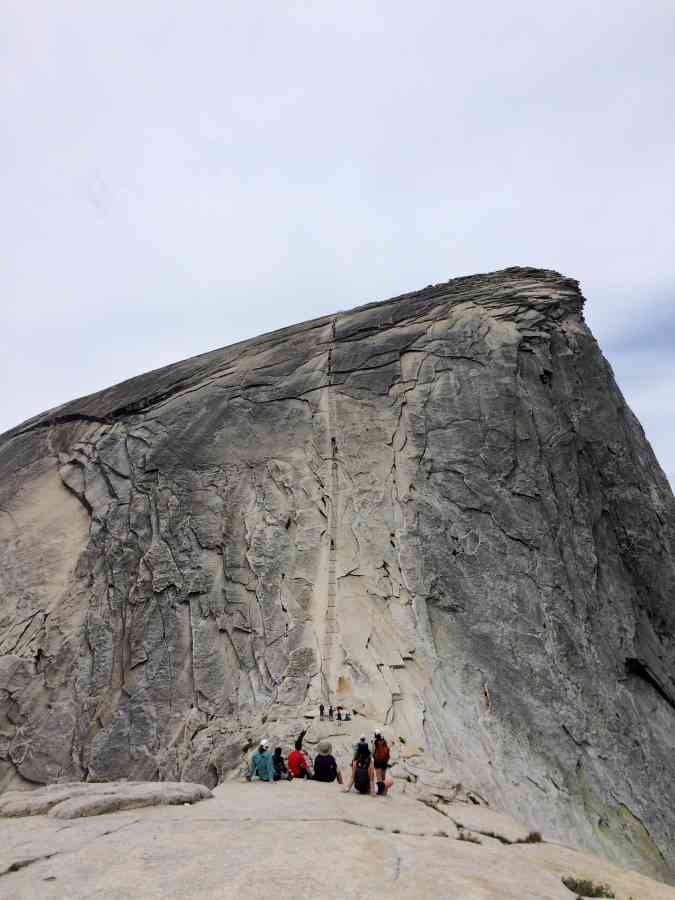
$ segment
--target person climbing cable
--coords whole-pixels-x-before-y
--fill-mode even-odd
[[[390,750],[386,740],[380,730],[376,729],[374,733],[373,752],[373,762],[378,795],[382,795],[386,794],[388,783],[387,785],[386,771],[389,765],[390,755]]]
[[[263,738],[258,748],[252,755],[248,772],[246,777],[249,782],[256,776],[261,780],[273,783],[274,779],[274,766],[272,756],[269,750],[269,744],[268,740]]]
[[[324,721],[324,717],[325,707],[323,703],[320,703],[319,708],[320,717],[320,721]]]

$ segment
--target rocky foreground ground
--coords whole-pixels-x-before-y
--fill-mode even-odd
[[[435,808],[401,793],[384,798],[344,794],[338,786],[286,780],[275,784],[228,782],[210,791],[195,785],[126,784],[57,786],[2,800],[0,828],[0,897],[21,900],[60,898],[114,900],[126,898],[295,898],[451,898],[457,900],[569,900],[577,895],[562,883],[568,877],[606,885],[618,900],[675,900],[675,890],[589,854],[551,842],[527,843],[528,829],[506,816],[469,803],[441,803]],[[125,809],[119,812],[100,812],[112,808]],[[135,797],[142,807],[133,809]]]

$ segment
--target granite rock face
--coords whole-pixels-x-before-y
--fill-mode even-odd
[[[188,780],[212,786],[238,770],[251,743],[262,733],[284,740],[321,699],[350,707],[366,722],[381,722],[438,767],[498,808],[558,836],[664,878],[673,877],[675,832],[675,506],[668,483],[583,319],[578,283],[543,269],[513,269],[463,279],[296,326],[158,370],[38,416],[0,437],[0,785],[13,788],[76,779]]]
[[[38,815],[47,815],[59,819],[74,819],[152,806],[188,805],[213,797],[211,791],[201,785],[187,783],[157,782],[137,782],[87,783],[76,782],[51,785],[31,791],[7,791],[0,798],[0,818],[14,818]]]

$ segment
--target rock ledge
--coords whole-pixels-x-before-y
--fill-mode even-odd
[[[13,817],[45,815],[61,819],[75,819],[142,807],[190,804],[213,797],[211,791],[202,785],[187,783],[175,783],[121,782],[88,784],[78,782],[50,785],[31,792],[9,791],[0,800],[0,817]]]

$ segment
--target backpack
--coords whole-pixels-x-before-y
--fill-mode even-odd
[[[382,739],[375,742],[374,753],[374,762],[375,768],[382,769],[386,768],[388,764],[390,756],[390,751],[386,740]]]
[[[369,769],[369,761],[357,761],[354,773],[354,785],[359,792],[363,794],[368,793],[370,788]]]

